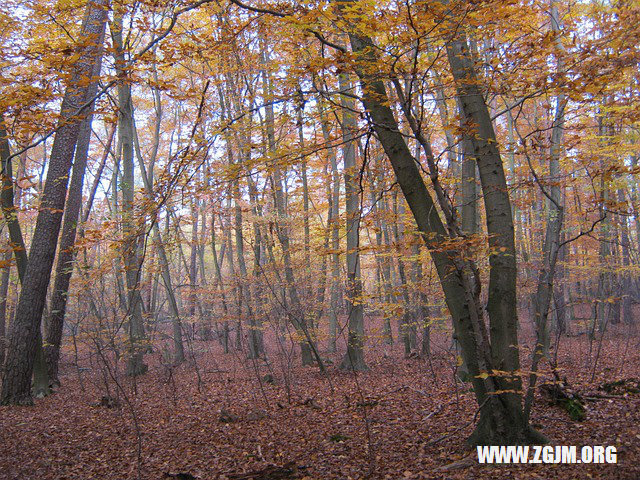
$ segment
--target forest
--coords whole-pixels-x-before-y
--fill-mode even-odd
[[[640,479],[640,2],[631,0],[3,0],[0,13],[0,479],[222,480],[441,479]]]

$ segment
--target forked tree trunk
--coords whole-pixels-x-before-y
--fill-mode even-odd
[[[545,439],[530,427],[522,407],[520,368],[517,330],[518,326],[516,286],[517,270],[513,219],[504,170],[488,108],[479,86],[474,63],[464,35],[459,32],[447,45],[447,53],[464,119],[478,130],[469,138],[478,167],[484,200],[489,249],[489,275],[487,311],[489,316],[490,338],[490,356],[487,361],[488,373],[492,380],[485,403],[481,404],[479,421],[470,439],[472,444],[515,444],[539,442]],[[452,22],[452,30],[460,28],[456,22]]]

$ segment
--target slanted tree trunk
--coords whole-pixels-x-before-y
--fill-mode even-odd
[[[59,384],[58,368],[64,320],[66,311],[68,291],[74,268],[75,253],[74,248],[80,210],[82,203],[82,192],[91,136],[94,104],[102,62],[100,57],[96,62],[91,83],[87,92],[86,102],[88,103],[89,114],[82,122],[76,147],[71,179],[66,203],[52,295],[50,301],[50,312],[45,341],[46,345],[45,355],[50,382]],[[110,137],[106,146],[106,151],[110,149],[112,137]]]
[[[355,69],[361,81],[364,105],[372,120],[374,129],[393,167],[397,179],[435,264],[467,366],[472,377],[472,384],[480,412],[479,420],[469,442],[473,444],[518,444],[544,441],[543,437],[529,427],[522,410],[518,372],[519,368],[516,310],[516,265],[512,217],[503,168],[487,106],[479,89],[474,67],[464,38],[460,32],[447,44],[447,53],[465,117],[478,126],[473,148],[478,165],[485,203],[491,255],[488,311],[490,323],[491,343],[484,325],[477,284],[473,274],[473,266],[457,251],[439,249],[448,235],[395,119],[384,85],[375,72],[377,51],[371,39],[348,24],[352,50],[356,56]],[[349,1],[339,4],[339,12],[344,13],[344,5],[354,3]],[[349,24],[354,16],[342,17]],[[494,369],[508,374],[495,374]]]
[[[107,15],[108,0],[90,0],[86,8],[86,15],[81,34],[81,54],[73,69],[61,106],[61,116],[54,140],[43,193],[32,239],[27,267],[12,326],[8,346],[0,402],[4,404],[31,404],[31,380],[42,314],[45,306],[47,289],[49,284],[66,197],[69,173],[82,119],[86,115],[85,102],[89,85],[84,80],[91,77],[96,62],[102,51],[102,41]]]

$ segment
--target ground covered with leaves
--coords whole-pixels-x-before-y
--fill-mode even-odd
[[[358,374],[339,372],[337,355],[324,375],[316,369],[298,367],[299,360],[284,353],[270,356],[270,363],[251,361],[239,352],[223,356],[215,342],[195,342],[190,349],[190,361],[177,367],[168,366],[160,352],[147,355],[150,372],[134,381],[118,374],[113,363],[101,363],[97,357],[83,356],[78,369],[69,354],[65,360],[61,387],[56,394],[37,400],[34,407],[0,407],[0,479],[184,479],[350,479],[369,478],[392,479],[640,479],[640,349],[638,336],[613,332],[602,343],[594,371],[598,345],[584,336],[561,339],[557,360],[564,390],[579,396],[585,406],[585,418],[578,422],[540,390],[531,422],[551,439],[551,445],[614,445],[618,448],[617,465],[481,465],[464,441],[472,429],[476,407],[468,385],[455,379],[456,360],[445,335],[434,337],[431,361],[417,357],[403,359],[401,345],[390,346],[372,343],[366,352],[370,371]]]

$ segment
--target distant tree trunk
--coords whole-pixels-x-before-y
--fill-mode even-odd
[[[402,291],[402,295],[404,306],[402,318],[399,319],[399,331],[403,341],[405,358],[408,358],[413,350],[415,350],[416,342],[415,317],[409,293],[408,281],[403,256],[404,230],[400,224],[402,215],[404,212],[404,206],[398,206],[397,189],[393,193],[392,199],[393,203],[393,211],[395,219],[393,225],[394,241],[396,246],[399,283],[398,287]]]
[[[388,310],[388,307],[391,302],[391,286],[388,279],[390,275],[388,257],[384,252],[383,247],[383,217],[385,210],[383,205],[384,179],[382,172],[381,158],[377,157],[374,170],[368,169],[368,175],[372,180],[372,185],[370,189],[370,193],[371,213],[373,217],[376,246],[376,274],[379,285],[379,300],[381,307],[383,326],[382,336],[385,344],[393,345],[393,338]],[[388,246],[384,244],[384,250]],[[374,180],[378,177],[378,181]]]
[[[263,236],[260,227],[260,223],[263,212],[258,197],[258,192],[257,187],[251,176],[250,168],[244,165],[248,172],[247,177],[252,216],[254,216],[253,226],[254,240],[253,251],[254,255],[253,276],[257,281],[263,274],[262,266],[263,264]],[[260,319],[264,314],[264,310],[265,306],[262,299],[262,290],[259,280],[254,291],[256,307],[254,327],[255,333],[255,341],[256,351],[263,355],[265,354],[264,348],[263,331],[262,323]]]
[[[385,176],[382,164],[379,165],[378,186],[378,191],[380,208],[378,209],[380,218],[377,221],[379,226],[380,232],[376,233],[378,246],[384,245],[381,272],[383,277],[385,296],[385,304],[383,324],[383,334],[386,344],[393,345],[394,339],[390,319],[391,315],[390,311],[392,306],[395,302],[395,296],[392,292],[392,259],[390,255],[391,241],[388,224],[388,218],[384,217],[389,214],[388,201],[385,195],[386,184],[385,181]]]
[[[223,331],[219,334],[223,349],[225,354],[229,353],[229,326],[228,319],[229,311],[226,298],[221,270],[221,260],[219,259],[216,244],[216,239],[215,212],[212,212],[211,219],[211,247],[213,255],[215,273],[216,277],[216,286],[220,288],[221,301],[223,309],[224,320],[223,321]]]
[[[622,275],[622,313],[623,321],[627,324],[633,323],[632,304],[632,281],[629,269],[631,267],[630,248],[630,239],[628,222],[626,217],[622,217],[621,222],[620,241],[621,245],[623,270]],[[624,190],[618,189],[618,201],[623,205],[626,201]]]
[[[221,224],[227,247],[227,257],[229,272],[233,279],[233,284],[232,291],[236,306],[236,314],[235,345],[236,350],[242,350],[242,299],[241,290],[239,286],[239,280],[235,264],[231,232],[231,220],[229,217],[226,228],[221,218]],[[229,199],[229,204],[228,209],[230,211],[231,203],[231,199]],[[228,211],[228,215],[230,217],[230,212]]]
[[[89,86],[84,80],[91,77],[97,58],[101,55],[102,47],[100,40],[103,36],[107,15],[108,0],[96,0],[88,2],[86,18],[83,24],[81,45],[86,45],[74,67],[61,106],[61,119],[55,136],[39,211],[31,244],[28,264],[18,302],[9,340],[0,403],[5,404],[31,404],[31,380],[42,314],[45,306],[47,289],[49,284],[66,197],[69,173],[82,119],[77,112],[86,115],[84,106]]]
[[[600,180],[600,215],[603,219],[600,225],[600,235],[599,254],[600,272],[598,278],[598,289],[597,293],[598,309],[597,317],[599,322],[598,327],[600,331],[604,331],[608,322],[616,323],[616,316],[619,320],[619,303],[614,297],[614,276],[612,262],[612,254],[611,239],[615,236],[611,234],[614,227],[609,209],[609,204],[611,200],[610,181],[607,177],[607,167],[606,160],[602,158],[600,164],[601,169]],[[613,125],[607,124],[606,114],[601,111],[598,116],[599,135],[604,145],[606,136],[611,138],[614,134]]]
[[[255,315],[253,309],[253,296],[245,260],[244,245],[243,218],[241,200],[240,181],[238,176],[231,181],[231,191],[234,203],[234,225],[236,244],[236,252],[239,272],[237,279],[239,297],[246,307],[248,322],[248,344],[249,349],[248,353],[250,358],[260,358],[264,353],[262,327]],[[250,140],[237,142],[239,152],[237,162],[234,153],[232,139],[229,130],[225,130],[225,138],[228,161],[230,168],[243,164],[243,157],[247,157],[245,164],[250,165],[251,150],[247,146]],[[230,117],[229,108],[220,88],[221,117],[226,120]],[[229,79],[227,87],[231,88],[234,86]],[[241,306],[238,313],[242,316]],[[250,191],[250,196],[254,195]]]
[[[233,183],[232,187],[234,198],[235,229],[236,241],[236,251],[240,276],[239,281],[239,287],[246,306],[249,324],[249,354],[250,358],[259,358],[264,353],[260,326],[256,324],[252,304],[252,296],[250,286],[248,280],[248,274],[244,252],[244,238],[242,216],[242,208],[240,204],[240,192],[238,178]]]
[[[273,173],[271,177],[274,202],[277,216],[276,227],[276,233],[282,248],[286,286],[289,294],[290,304],[288,315],[295,329],[301,337],[300,346],[303,365],[311,365],[316,361],[321,370],[324,370],[324,365],[318,353],[314,339],[308,325],[304,310],[301,305],[292,264],[290,240],[283,186],[282,172],[277,162],[273,163]],[[265,119],[269,152],[273,154],[276,148],[275,135],[275,116],[272,102],[268,100],[265,108],[266,113]],[[264,93],[269,100],[272,95],[272,89],[270,76],[267,71],[267,55],[263,45],[262,59],[263,69],[262,73],[263,77]]]
[[[191,205],[192,228],[190,246],[189,267],[189,281],[190,285],[189,308],[189,316],[194,317],[196,313],[198,301],[197,296],[197,282],[198,264],[197,260],[198,242],[199,212],[199,202],[197,198],[193,198]]]
[[[330,294],[330,305],[328,313],[329,319],[329,339],[328,350],[333,353],[337,351],[336,344],[338,317],[340,282],[340,267],[339,250],[340,246],[339,233],[339,210],[340,188],[340,180],[337,163],[336,153],[334,148],[328,148],[328,156],[331,169],[331,179],[332,189],[328,192],[330,204],[327,227],[330,231],[331,243],[331,271]],[[331,145],[331,139],[329,127],[322,104],[320,104],[320,118],[324,141],[327,145]]]
[[[304,151],[304,124],[303,120],[305,100],[301,88],[299,87],[297,98],[297,103],[296,108],[299,149],[302,155],[301,164],[301,174],[303,193],[303,213],[304,235],[305,275],[305,281],[309,284],[307,290],[307,294],[311,294],[311,271],[310,248],[310,237],[309,206],[310,202],[307,169],[307,162],[306,155]]]
[[[347,351],[342,360],[340,367],[345,370],[362,371],[368,369],[364,359],[364,326],[362,292],[362,286],[359,248],[360,204],[358,170],[356,162],[356,143],[354,139],[357,131],[357,122],[353,113],[355,109],[355,102],[345,94],[350,93],[351,86],[346,75],[340,74],[339,79],[340,90],[343,94],[341,103],[342,109],[342,128],[345,192],[345,201],[347,249],[346,257],[347,263],[347,294],[346,298],[348,321],[348,334]]]
[[[415,297],[415,301],[417,304],[417,321],[423,324],[423,334],[420,355],[430,357],[431,353],[430,322],[428,304],[429,300],[427,295],[424,291],[423,283],[424,281],[422,267],[422,261],[420,257],[420,246],[417,242],[412,244],[412,253],[414,257],[412,273],[414,285],[417,290]]]
[[[153,238],[160,265],[160,274],[166,291],[171,317],[174,349],[173,356],[173,363],[177,365],[185,361],[185,356],[182,335],[182,323],[179,309],[171,277],[168,259],[157,218],[152,223]],[[150,171],[146,167],[140,152],[138,149],[137,154],[138,163],[147,195],[151,196],[153,193],[152,178]],[[170,210],[167,213],[167,224],[169,224]],[[150,167],[154,166],[152,161]]]

